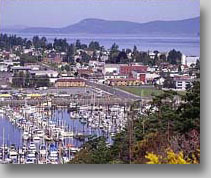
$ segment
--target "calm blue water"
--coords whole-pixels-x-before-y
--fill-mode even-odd
[[[95,135],[100,136],[98,135],[103,135],[103,131],[102,133],[101,129],[92,129],[86,125],[81,123],[79,120],[80,119],[72,119],[71,120],[70,115],[67,111],[67,109],[58,109],[60,110],[56,110],[53,114],[52,120],[54,120],[58,125],[58,122],[62,122],[69,126],[69,130],[72,131],[74,131],[74,133],[84,133],[88,135]],[[4,143],[8,145],[14,144],[17,146],[21,146],[23,142],[22,141],[22,131],[14,126],[2,115],[0,115],[0,146],[2,146],[3,142],[3,127],[4,129]],[[71,144],[75,146],[80,146],[84,143],[83,142],[73,138],[68,138],[66,139],[65,140],[65,144]]]
[[[3,142],[3,129],[4,131],[4,143],[8,145],[15,144],[17,146],[21,146],[22,144],[22,134],[21,130],[12,125],[4,116],[0,115],[0,146],[2,146]]]
[[[132,49],[135,44],[139,50],[147,51],[150,50],[150,51],[157,50],[162,52],[166,52],[173,49],[179,50],[186,55],[193,55],[200,56],[200,37],[198,36],[148,36],[144,36],[138,35],[140,36],[128,35],[84,35],[80,35],[52,34],[39,34],[39,36],[45,36],[49,42],[54,42],[52,41],[56,38],[62,38],[62,39],[66,38],[69,43],[73,43],[78,39],[83,43],[88,44],[92,41],[97,41],[107,49],[111,47],[113,43],[115,43],[119,45],[120,49],[124,49],[128,48]],[[30,39],[33,39],[31,38],[37,34],[28,34],[18,33],[15,35]]]

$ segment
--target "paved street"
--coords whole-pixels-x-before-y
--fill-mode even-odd
[[[138,100],[142,98],[140,97],[135,95],[119,89],[115,88],[102,84],[100,84],[88,81],[89,80],[86,80],[86,84],[90,86],[98,88],[112,94],[113,95],[117,96],[121,98],[125,98],[133,100]]]

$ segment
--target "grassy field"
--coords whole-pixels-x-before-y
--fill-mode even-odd
[[[148,88],[132,87],[119,87],[119,89],[121,89],[130,93],[143,97],[148,97],[157,95],[157,96],[163,93],[163,92],[164,91],[153,88]],[[177,93],[180,95],[185,95],[186,92],[184,91],[178,91]]]
[[[148,88],[132,87],[118,87],[123,90],[139,96],[146,97],[148,97],[154,95],[158,95],[162,94],[163,91],[162,90],[158,90],[153,88]]]

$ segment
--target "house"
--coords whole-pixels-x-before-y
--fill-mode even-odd
[[[103,74],[110,73],[119,73],[119,71],[121,64],[106,64],[104,65]]]
[[[30,76],[48,76],[50,78],[57,78],[58,76],[58,72],[56,71],[50,70],[46,70],[42,71],[41,70],[37,71],[30,71],[28,72],[32,75]]]
[[[184,65],[186,65],[186,57],[183,53],[181,59],[181,64]]]
[[[132,72],[132,77],[137,80],[141,81],[142,84],[145,84],[146,82],[146,73],[144,72],[140,72],[135,70],[133,71]]]
[[[127,75],[122,75],[114,73],[106,73],[104,76],[105,81],[106,80],[111,79],[126,79],[127,77]]]
[[[63,79],[62,78],[58,79],[55,83],[55,87],[60,88],[75,87],[85,87],[85,81],[82,79]]]
[[[35,50],[31,49],[24,49],[23,52],[25,54],[30,54],[28,53],[33,54],[31,53]]]
[[[154,78],[154,83],[158,85],[163,86],[165,79],[166,78],[160,77],[156,78]]]
[[[87,78],[92,81],[98,82],[99,80],[102,81],[104,80],[104,75],[100,72],[95,72],[93,73]]]
[[[21,72],[25,73],[29,72],[32,68],[29,66],[13,66],[12,68],[11,66],[11,71],[14,73]]]
[[[112,86],[139,86],[141,83],[141,81],[133,78],[127,78],[125,79],[109,79],[105,82],[109,85]]]
[[[4,64],[0,64],[0,72],[7,72],[8,70],[8,66]]]
[[[157,78],[161,76],[155,73],[146,73],[146,83],[148,84],[152,84],[155,78]]]
[[[89,62],[89,66],[95,68],[103,68],[105,64],[105,62],[101,62],[94,60],[90,60]]]
[[[26,67],[30,67],[32,71],[37,71],[41,68],[39,67],[41,66],[28,63],[25,63],[24,66]]]
[[[93,72],[91,69],[78,69],[77,72],[78,72],[78,76],[86,78],[89,78],[90,75],[94,73]]]
[[[58,54],[53,60],[53,62],[57,64],[61,64],[63,60],[62,57],[61,58]]]
[[[3,64],[9,66],[19,66],[20,64],[20,62],[15,60],[9,59],[10,60],[1,59],[0,62],[0,64]]]
[[[186,65],[189,67],[191,67],[191,65],[196,65],[198,59],[199,61],[200,59],[200,58],[196,56],[187,56],[186,59]]]
[[[63,60],[63,55],[59,53],[54,52],[56,51],[52,51],[48,53],[47,56],[48,57],[43,58],[43,62],[50,63],[52,63],[61,64]]]
[[[148,54],[151,59],[154,59],[156,55],[157,54],[153,52],[149,52]]]
[[[189,76],[174,76],[173,81],[174,79],[175,85],[176,90],[186,90],[186,89],[188,85],[192,85],[193,79]]]

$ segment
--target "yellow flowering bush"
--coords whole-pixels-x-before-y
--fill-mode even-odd
[[[197,159],[195,155],[192,155],[192,159],[189,158],[187,159],[184,158],[183,152],[179,152],[178,154],[174,153],[173,150],[169,149],[166,150],[166,155],[168,156],[164,157],[163,157],[159,155],[157,155],[153,153],[146,153],[148,154],[144,157],[149,160],[147,163],[148,164],[198,164],[199,162],[198,163]]]
[[[145,157],[146,158],[150,160],[150,161],[147,162],[147,164],[161,164],[160,158],[162,158],[162,157],[152,153],[148,153]]]

